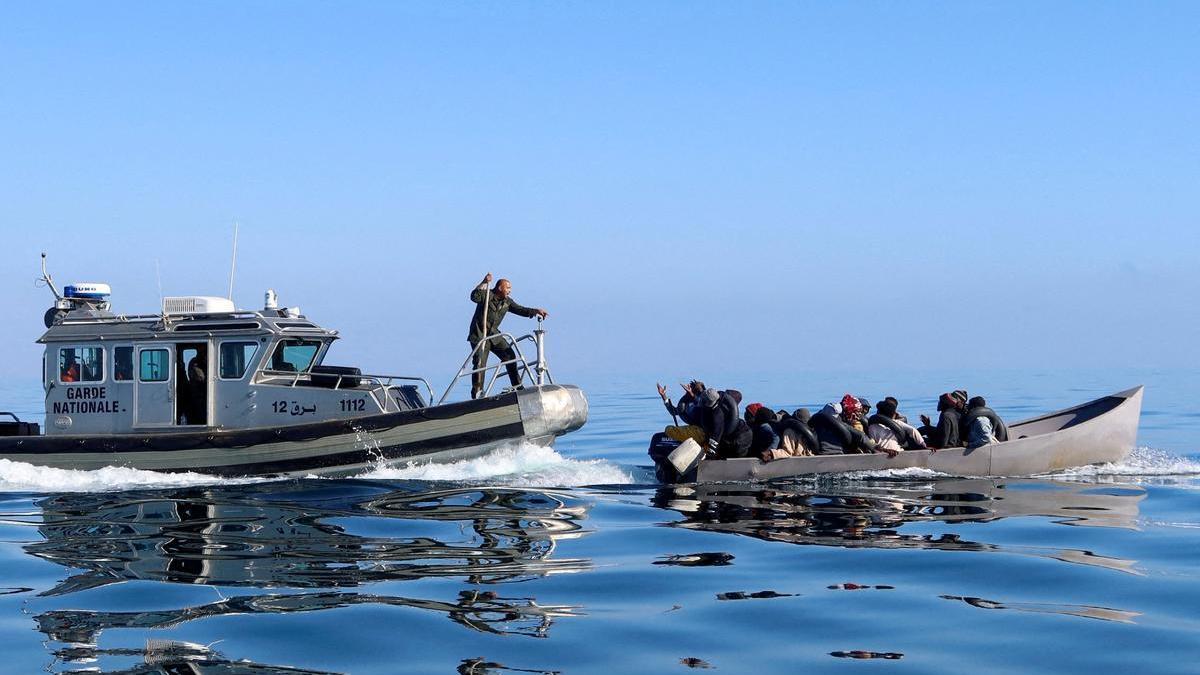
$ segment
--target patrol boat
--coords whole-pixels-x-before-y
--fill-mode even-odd
[[[228,298],[201,296],[164,298],[158,314],[130,315],[113,313],[107,284],[72,284],[58,291],[46,270],[43,254],[42,279],[55,296],[55,304],[45,315],[43,382],[45,397],[45,427],[16,419],[0,422],[0,459],[62,469],[91,470],[112,466],[169,472],[189,471],[222,476],[279,475],[350,475],[381,464],[415,461],[447,462],[479,456],[514,440],[550,446],[556,437],[580,428],[587,420],[588,402],[578,386],[555,384],[546,365],[543,325],[526,336],[499,333],[517,355],[513,360],[474,370],[469,355],[439,399],[424,377],[364,374],[357,368],[328,365],[323,359],[338,333],[319,326],[294,308],[279,307],[275,291],[268,291],[262,310],[238,310]],[[456,383],[478,371],[485,372],[486,389],[478,400],[448,401]],[[526,385],[492,394],[498,372],[507,363],[516,363]],[[532,348],[533,360],[527,360],[520,347]]]

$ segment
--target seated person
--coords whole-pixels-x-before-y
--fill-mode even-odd
[[[73,383],[80,381],[80,371],[78,363],[73,355],[68,355],[61,368],[60,375],[60,380],[65,383]]]
[[[658,392],[669,413],[682,421],[684,425],[698,425],[700,417],[700,407],[699,398],[705,388],[704,382],[693,380],[686,385],[680,384],[684,391],[677,404],[672,403],[666,392],[666,387],[660,384],[656,385]]]
[[[865,432],[865,427],[862,422],[864,410],[861,399],[850,394],[846,394],[841,400],[841,404],[843,419],[847,424],[861,432]]]
[[[888,401],[898,409],[898,400],[894,397],[888,396],[884,400]],[[897,419],[906,423],[908,423],[907,417],[897,411]]]
[[[879,450],[888,453],[890,457],[894,457],[896,453],[904,450],[921,449],[926,447],[924,440],[917,429],[900,420],[896,405],[892,400],[886,399],[877,403],[877,413],[869,417],[867,421],[867,435],[875,442]]]
[[[825,455],[837,454],[870,453],[875,451],[875,443],[862,432],[850,425],[860,412],[856,398],[848,397],[852,403],[847,411],[842,404],[828,403],[822,410],[812,417],[810,423],[818,440],[819,446],[816,454]]]
[[[714,388],[705,388],[702,398],[701,425],[707,439],[707,457],[738,458],[748,456],[753,435],[748,425],[739,417],[737,408],[741,398],[740,392],[733,390],[719,391]]]
[[[780,438],[776,426],[778,422],[774,412],[761,404],[752,404],[746,408],[748,412],[754,407],[753,418],[750,424],[752,435],[750,454],[754,456],[761,456],[765,452],[773,451],[779,447]]]
[[[986,400],[981,395],[970,399],[967,404],[967,411],[962,423],[967,448],[975,448],[993,442],[1003,442],[1008,440],[1008,432],[1007,427],[1003,421],[987,404]]]
[[[783,417],[778,423],[779,444],[777,449],[759,454],[762,461],[767,462],[787,457],[813,456],[819,449],[819,442],[815,433],[809,425],[811,414],[806,408],[800,408],[790,414],[784,413]]]
[[[944,393],[939,397],[937,409],[940,413],[937,426],[933,427],[928,416],[924,415],[919,416],[923,424],[919,431],[924,436],[927,446],[934,449],[943,448],[960,447],[962,443],[961,431],[963,412],[966,403],[965,392],[959,391]]]

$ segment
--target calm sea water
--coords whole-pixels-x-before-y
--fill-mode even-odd
[[[948,376],[934,374],[747,376],[706,379],[777,407],[815,406],[848,390],[875,398],[896,394],[910,416],[929,411],[938,392],[965,385],[1013,420],[1142,383],[1147,386],[1138,451],[1125,463],[1037,478],[971,479],[920,472],[831,477],[785,483],[662,488],[653,484],[644,453],[648,435],[668,421],[654,393],[654,379],[583,381],[592,401],[591,421],[553,450],[516,446],[461,465],[382,468],[352,480],[230,481],[113,469],[94,472],[51,471],[0,461],[0,673],[427,673],[802,672],[978,673],[1023,671],[1195,673],[1200,652],[1200,421],[1193,401],[1198,373],[1161,371],[1048,372],[1024,371]],[[0,386],[7,407],[30,413],[41,405],[37,385]]]

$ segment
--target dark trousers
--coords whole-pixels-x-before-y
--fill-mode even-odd
[[[493,353],[503,361],[510,361],[516,358],[516,354],[503,338],[492,338],[487,344],[475,352],[473,368],[478,369],[485,367],[487,363],[489,353]],[[486,371],[481,371],[472,374],[472,399],[483,391]],[[507,363],[506,367],[507,373],[512,386],[520,386],[522,379],[516,363]]]

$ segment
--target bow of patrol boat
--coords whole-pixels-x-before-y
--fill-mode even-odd
[[[589,411],[588,402],[582,390],[575,385],[550,385],[535,386],[516,393],[526,439],[537,444],[551,444],[556,437],[579,429],[586,423]]]

